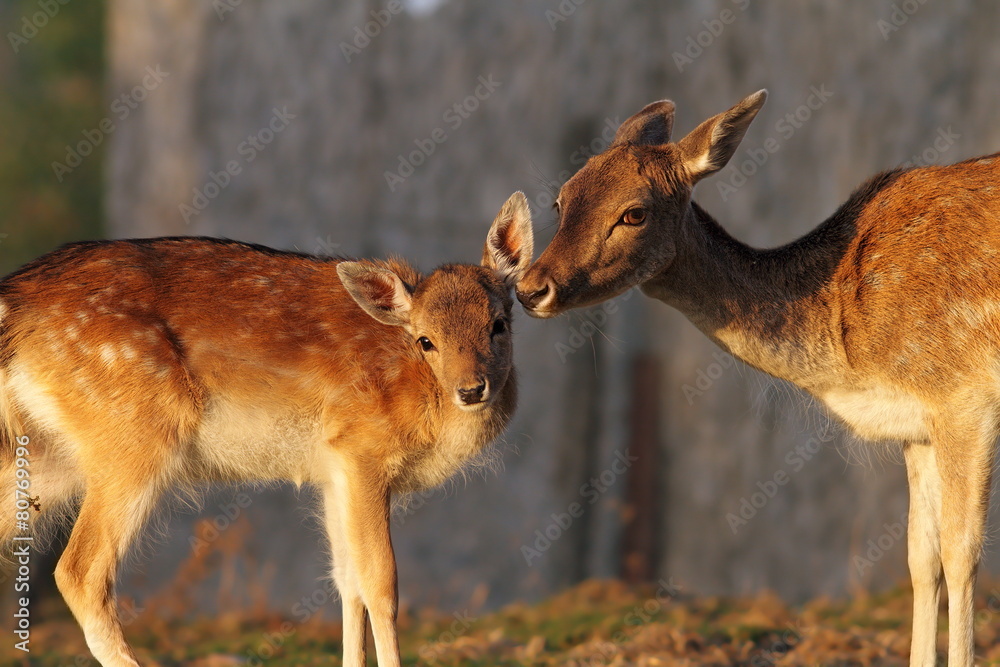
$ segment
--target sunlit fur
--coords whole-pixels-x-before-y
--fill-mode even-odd
[[[400,260],[353,262],[359,273],[395,276],[406,289],[397,315],[410,323],[394,327],[376,320],[348,293],[337,271],[343,260],[298,255],[231,241],[200,238],[168,238],[71,244],[34,261],[0,282],[0,420],[0,492],[13,499],[15,437],[30,437],[31,491],[42,507],[35,520],[64,517],[79,499],[81,507],[56,573],[57,585],[84,631],[90,649],[104,667],[134,667],[138,663],[124,639],[115,606],[114,583],[118,565],[163,495],[205,483],[287,481],[319,487],[333,556],[333,574],[345,607],[345,665],[363,666],[365,617],[370,614],[380,665],[399,665],[396,637],[396,569],[388,530],[392,494],[438,485],[479,454],[503,431],[515,408],[516,390],[510,328],[495,332],[496,318],[511,318],[511,286],[531,260],[531,231],[525,198],[517,192],[493,223],[507,245],[487,244],[485,266],[447,265],[424,277]],[[454,384],[466,375],[490,377],[493,391],[473,410],[460,408],[452,399]],[[8,550],[15,527],[9,511],[0,520],[0,540]],[[428,335],[439,346],[432,354],[421,349],[415,337]]]
[[[868,179],[830,218],[798,241],[770,250],[753,249],[731,237],[691,196],[695,183],[726,165],[766,97],[762,90],[702,124],[676,143],[669,143],[674,106],[671,102],[653,103],[625,122],[607,152],[594,157],[564,185],[559,195],[560,223],[554,239],[518,286],[518,296],[533,315],[544,317],[606,299],[637,285],[648,295],[678,308],[709,337],[747,363],[809,391],[864,439],[902,441],[910,484],[909,560],[915,595],[912,666],[934,665],[939,591],[943,573],[949,592],[949,666],[973,665],[973,590],[982,548],[1000,400],[1000,218],[1000,153],[950,165],[891,170]],[[620,225],[623,211],[638,206],[648,211],[642,226]]]

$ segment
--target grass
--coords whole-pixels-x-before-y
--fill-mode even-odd
[[[729,598],[695,596],[660,585],[630,586],[618,581],[588,581],[536,605],[514,604],[497,611],[453,615],[404,607],[400,615],[400,640],[404,664],[456,666],[590,665],[706,665],[764,667],[771,665],[823,665],[827,666],[906,665],[909,639],[910,593],[903,587],[876,596],[860,594],[849,600],[819,599],[795,608],[766,592],[753,597]],[[247,666],[290,667],[340,664],[341,629],[331,612],[335,603],[306,619],[265,612],[259,604],[213,616],[182,619],[163,611],[172,608],[153,599],[125,630],[143,661],[151,667],[208,667]],[[66,611],[54,601],[38,611],[33,629],[30,658],[12,648],[8,641],[0,649],[0,664],[48,667],[95,665],[85,650],[81,634]],[[1000,600],[995,586],[992,593],[977,600],[977,664],[1000,665]]]

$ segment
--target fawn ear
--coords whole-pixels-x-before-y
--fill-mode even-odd
[[[673,124],[675,107],[674,103],[668,100],[662,100],[649,104],[637,113],[623,122],[616,133],[613,144],[663,145],[669,142]]]
[[[767,91],[763,89],[746,98],[730,109],[703,122],[677,144],[681,150],[684,164],[690,175],[693,183],[723,168],[732,157],[743,138],[750,124],[766,101]]]
[[[410,290],[395,273],[388,269],[360,262],[342,262],[337,265],[337,271],[342,283],[350,295],[364,311],[379,322],[394,326],[404,326],[408,324],[412,303]]]
[[[527,197],[518,190],[507,200],[496,217],[488,234],[483,253],[482,265],[495,271],[508,286],[513,286],[526,272],[531,262],[533,253],[533,237],[531,217]]]

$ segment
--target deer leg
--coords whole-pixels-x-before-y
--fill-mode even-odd
[[[331,484],[324,489],[324,503],[325,523],[332,554],[333,578],[342,600],[343,650],[343,667],[364,667],[367,663],[367,614],[361,594],[356,573],[351,564],[346,535],[344,533],[337,491]]]
[[[971,667],[974,662],[974,591],[983,545],[988,508],[994,439],[996,434],[993,428],[966,429],[959,435],[944,436],[935,440],[937,462],[941,480],[941,552],[944,574],[948,590],[949,638],[948,667]]]
[[[399,667],[400,663],[396,624],[398,609],[397,573],[390,533],[390,490],[379,469],[361,457],[343,456],[341,468],[335,476],[335,488],[339,490],[337,501],[351,569],[356,577],[358,590],[369,615],[380,667]]]
[[[910,660],[910,667],[934,667],[936,660],[936,645],[939,611],[940,586],[942,577],[941,544],[939,522],[941,507],[941,488],[934,448],[928,443],[908,443],[904,450],[910,496],[908,538],[908,561],[913,589],[913,623]]]
[[[96,659],[104,667],[138,667],[139,663],[125,639],[116,604],[115,583],[120,561],[147,519],[158,495],[155,484],[140,485],[128,477],[135,472],[116,477],[113,484],[92,483],[86,491],[78,517],[65,550],[59,561],[55,573],[57,586],[82,629],[88,646]]]

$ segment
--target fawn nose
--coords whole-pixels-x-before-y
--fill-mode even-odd
[[[484,402],[488,396],[488,381],[482,377],[475,385],[457,388],[458,397],[462,405],[473,405]]]
[[[524,307],[530,310],[534,310],[543,305],[551,299],[555,292],[549,279],[545,279],[543,285],[538,289],[531,291],[523,291],[520,289],[516,289],[516,294],[518,299]]]

